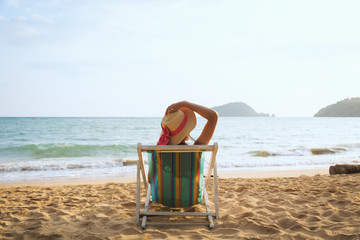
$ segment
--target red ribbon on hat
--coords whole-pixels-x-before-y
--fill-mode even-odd
[[[177,134],[185,127],[187,121],[187,117],[185,113],[184,115],[184,119],[183,120],[179,126],[175,131],[170,132],[169,128],[166,126],[163,127],[161,124],[162,132],[162,133],[158,142],[157,145],[167,145],[169,143],[171,136],[175,136]]]
[[[168,127],[166,125],[165,127],[161,126],[162,128],[162,133],[158,142],[157,145],[167,145],[170,140],[170,132]]]

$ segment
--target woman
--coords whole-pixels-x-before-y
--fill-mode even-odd
[[[183,145],[187,144],[186,141],[190,139],[190,132],[195,128],[196,124],[196,117],[194,112],[208,120],[205,126],[197,140],[195,140],[194,145],[208,145],[213,134],[217,123],[218,117],[217,113],[211,109],[203,106],[186,101],[180,101],[182,102],[175,103],[169,106],[166,110],[165,115],[161,121],[162,133],[158,142],[158,145]]]

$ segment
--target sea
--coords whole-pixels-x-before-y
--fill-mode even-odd
[[[137,143],[145,145],[156,145],[161,132],[160,117],[148,118],[50,118],[34,117],[14,118],[2,117],[0,121],[0,183],[18,182],[110,178],[136,175]],[[211,143],[218,142],[219,148],[217,159],[219,172],[228,172],[235,171],[239,172],[308,169],[323,169],[335,164],[360,164],[360,118],[292,118],[270,117],[220,117]],[[197,128],[190,134],[196,139],[200,134],[205,123],[204,119],[198,118]]]

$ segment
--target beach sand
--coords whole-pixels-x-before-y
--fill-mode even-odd
[[[209,230],[207,226],[190,226],[168,227],[150,226],[143,230],[135,220],[136,182],[92,182],[92,184],[80,184],[80,182],[64,182],[40,183],[4,184],[0,185],[0,239],[163,239],[167,238],[174,239],[360,239],[360,174],[342,175],[315,174],[301,175],[297,172],[292,178],[287,175],[280,177],[271,173],[268,178],[264,173],[258,177],[253,173],[242,178],[236,177],[229,178],[230,174],[219,174],[219,188],[220,220],[215,222],[215,227]],[[210,184],[209,193],[211,199],[212,193]],[[198,207],[201,211],[204,207]]]

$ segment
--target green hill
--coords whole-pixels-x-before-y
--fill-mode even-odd
[[[248,105],[244,103],[240,102],[232,102],[234,103],[229,103],[221,106],[217,106],[212,108],[213,110],[217,111],[220,117],[245,117],[260,116],[264,116],[268,117],[270,115],[268,114],[258,113],[252,108]]]
[[[319,110],[314,116],[315,117],[360,117],[360,98],[348,98],[331,105],[328,106]]]

